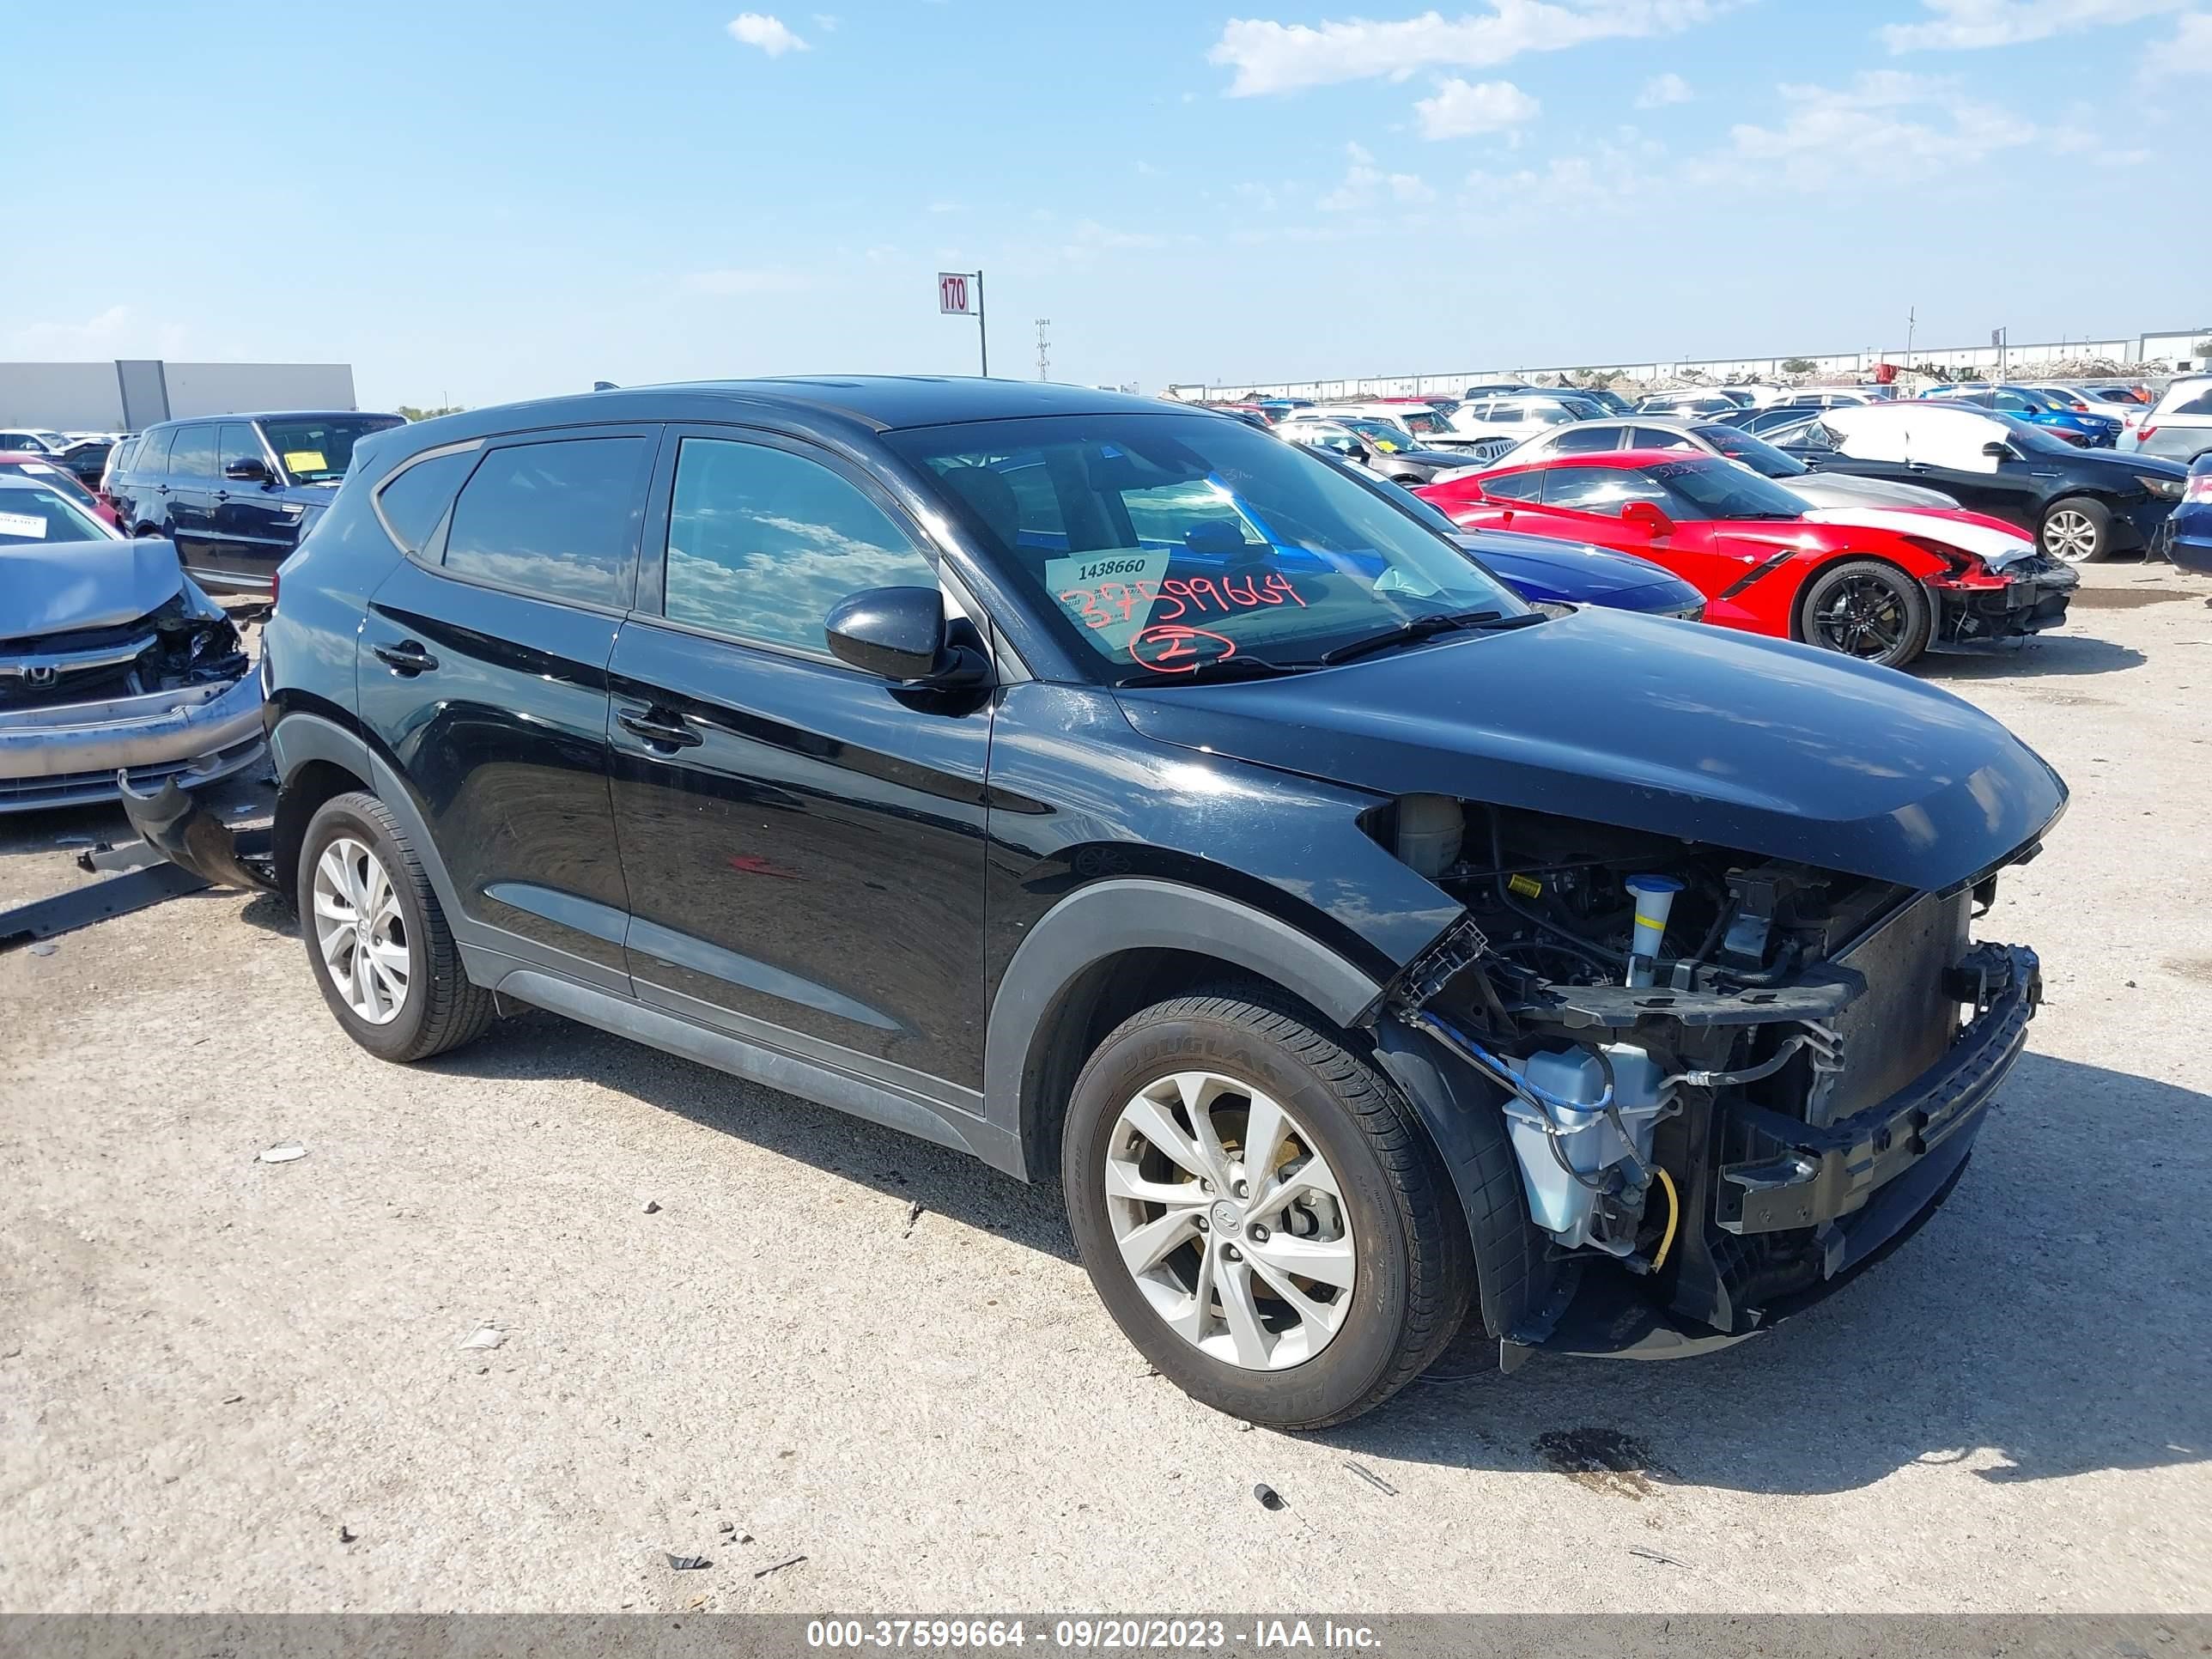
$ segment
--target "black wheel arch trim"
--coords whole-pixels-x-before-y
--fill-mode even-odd
[[[985,1117],[1018,1135],[1024,1178],[1035,1180],[1058,1168],[1059,1146],[1042,1145],[1057,1116],[1039,1097],[1039,1036],[1060,1015],[1066,995],[1088,972],[1112,958],[1133,951],[1153,950],[1202,954],[1274,982],[1342,1027],[1350,1027],[1376,1000],[1383,988],[1368,973],[1284,921],[1207,890],[1152,878],[1131,878],[1097,881],[1068,895],[1032,926],[1003,971],[988,1018],[984,1072]]]

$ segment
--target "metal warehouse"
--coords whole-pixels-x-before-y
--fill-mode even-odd
[[[0,424],[61,430],[136,431],[167,418],[274,409],[352,410],[356,405],[352,367],[343,363],[226,363],[120,360],[88,362],[0,362]]]

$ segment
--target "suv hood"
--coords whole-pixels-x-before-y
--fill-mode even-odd
[[[1936,891],[1952,888],[2003,863],[2042,834],[2064,808],[2067,790],[2057,774],[2002,725],[1960,699],[1902,675],[1784,641],[1594,608],[1507,634],[1445,635],[1440,641],[1280,680],[1120,689],[1116,695],[1132,726],[1148,738],[1392,795],[1428,792],[1650,831]]]
[[[0,640],[27,638],[59,632],[115,626],[137,620],[162,605],[181,591],[185,581],[173,543],[165,539],[140,538],[0,548],[0,589],[9,599],[0,615]]]

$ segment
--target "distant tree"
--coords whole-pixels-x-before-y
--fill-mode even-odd
[[[1816,366],[1813,361],[1801,357],[1794,357],[1784,362],[1781,366],[1783,372],[1792,374],[1808,374],[1814,372]]]
[[[2212,357],[2212,337],[2200,338],[2193,343],[2192,355],[2199,358]]]
[[[404,404],[398,407],[397,412],[409,422],[420,422],[453,413],[464,412],[464,406],[420,408]]]

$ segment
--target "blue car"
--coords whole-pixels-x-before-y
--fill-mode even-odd
[[[2212,574],[2212,451],[2197,459],[2191,469],[2182,501],[2171,517],[2166,548],[2169,556],[2177,566],[2202,574]]]
[[[2120,418],[2077,410],[2070,400],[2042,388],[2011,386],[1963,385],[1936,387],[1922,394],[1923,398],[1970,403],[2051,430],[2084,447],[2113,447],[2124,427]]]
[[[1515,532],[1467,529],[1454,523],[1427,501],[1395,483],[1366,473],[1366,481],[1471,554],[1531,603],[1587,605],[1690,620],[1703,619],[1705,597],[1692,585],[1650,561],[1595,546]]]
[[[325,511],[348,470],[357,440],[405,423],[400,416],[345,410],[246,413],[161,422],[126,442],[109,471],[109,492],[125,534],[170,539],[188,576],[210,591],[265,594],[271,592],[275,572]]]

